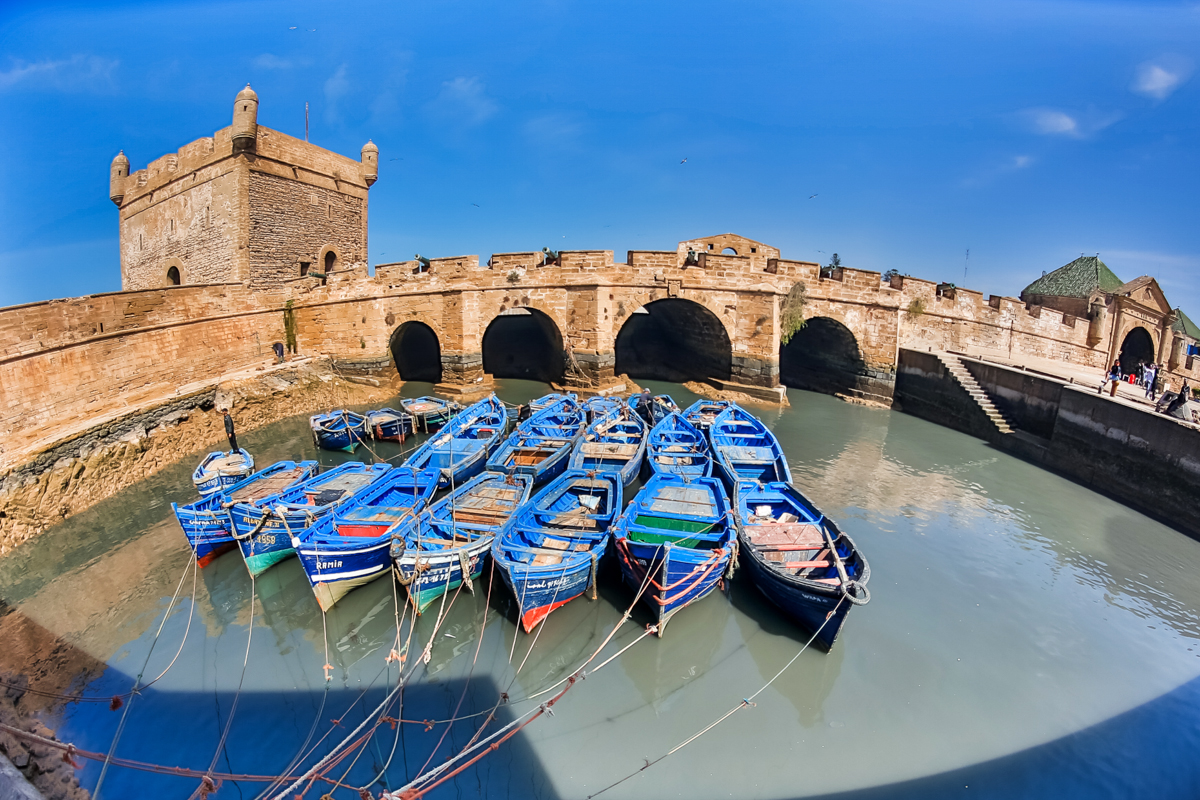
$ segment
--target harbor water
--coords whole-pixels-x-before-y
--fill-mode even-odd
[[[625,798],[960,797],[1200,797],[1200,543],[1112,500],[951,430],[905,415],[792,389],[790,409],[749,408],[777,432],[799,487],[856,541],[871,562],[871,603],[853,609],[832,652],[801,651],[807,638],[761,597],[744,575],[674,617],[663,638],[640,637],[650,616],[639,608],[620,626],[632,598],[611,563],[602,570],[598,600],[579,598],[556,610],[533,636],[517,630],[514,605],[498,575],[430,607],[412,630],[402,588],[386,577],[353,592],[323,616],[296,558],[288,559],[252,582],[237,551],[185,576],[191,553],[169,507],[196,499],[189,474],[204,453],[185,454],[177,465],[62,523],[0,561],[0,601],[84,656],[68,690],[102,702],[65,702],[43,711],[46,724],[81,749],[107,753],[124,718],[115,755],[140,762],[243,775],[280,775],[303,754],[301,772],[367,721],[405,670],[413,676],[385,721],[307,788],[307,797],[359,798],[358,788],[396,789],[466,747],[495,709],[484,736],[558,694],[560,686],[617,629],[585,678],[497,750],[430,792],[432,798],[586,798]],[[415,442],[373,444],[354,455],[316,451],[304,416],[238,436],[261,468],[281,459],[317,458],[323,464],[396,457]],[[111,766],[101,797],[189,797],[200,781]],[[498,385],[501,399],[518,404],[549,390],[542,384],[507,379]],[[257,798],[270,784],[226,779],[215,798]],[[647,382],[685,407],[696,397],[680,385]],[[664,760],[643,768],[739,705],[740,710]],[[106,700],[165,672],[117,711]],[[85,788],[96,786],[101,765],[88,762],[79,775]],[[429,384],[408,383],[406,397],[430,393]],[[774,678],[751,704],[740,704]]]

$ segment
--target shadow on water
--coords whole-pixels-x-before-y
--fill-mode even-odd
[[[395,790],[420,773],[427,760],[432,767],[466,747],[497,699],[500,689],[489,677],[476,677],[471,680],[423,681],[405,688],[389,715],[405,721],[394,727],[387,722],[379,726],[358,759],[353,756],[327,771],[327,777],[341,780],[345,787],[370,787],[376,796],[383,790]],[[301,773],[326,752],[328,744],[346,738],[384,699],[390,689],[377,686],[366,691],[338,688],[323,692],[243,692],[238,699],[235,722],[214,770],[237,774],[276,775],[287,769],[310,730],[316,730],[313,742],[331,733],[315,757],[305,760]],[[213,756],[210,748],[219,740],[234,699],[233,691],[161,693],[152,688],[135,700],[117,755],[130,754],[139,760],[164,765],[186,764],[204,770]],[[430,798],[473,797],[558,798],[552,784],[524,737],[518,734],[496,751],[428,794]],[[114,768],[105,779],[105,797],[184,797],[199,784],[196,779]],[[86,749],[106,751],[120,717],[102,704],[81,706],[58,731],[59,737]],[[218,797],[255,797],[269,784],[253,781],[230,781],[221,786]],[[357,798],[356,789],[335,789],[327,782],[316,782],[312,795]],[[465,689],[459,717],[478,715],[451,726],[442,745],[435,751],[447,725],[425,723],[451,717]],[[94,786],[102,765],[89,761],[79,775],[83,786]],[[511,721],[514,716],[502,705],[488,733]],[[170,715],[156,711],[169,704]],[[202,748],[208,755],[197,759]]]
[[[798,793],[794,797],[815,797],[824,800],[937,800],[950,797],[1019,798],[1075,798],[1093,800],[1100,798],[1154,798],[1158,800],[1189,800],[1200,797],[1200,727],[1200,677],[1139,707],[1059,739],[1003,757],[922,778],[852,791],[818,795]]]

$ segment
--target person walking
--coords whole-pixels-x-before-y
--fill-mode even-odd
[[[1157,376],[1157,365],[1153,363],[1146,365],[1143,377],[1143,384],[1145,391],[1145,396],[1152,401],[1155,399],[1155,383]]]
[[[1106,381],[1110,384],[1110,396],[1115,397],[1118,384],[1120,380],[1120,361],[1113,363],[1108,373]],[[1102,381],[1100,392],[1102,393],[1104,388],[1104,384]]]
[[[228,409],[222,409],[225,430],[231,451],[236,453],[239,449],[237,444],[235,428],[233,420]]]

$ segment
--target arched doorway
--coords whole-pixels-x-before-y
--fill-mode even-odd
[[[632,378],[650,378],[677,382],[710,378],[730,379],[732,363],[732,345],[725,327],[715,314],[700,304],[680,298],[670,298],[649,303],[631,315],[621,328],[615,343],[616,374],[628,374]]]
[[[780,350],[780,381],[787,386],[829,393],[844,394],[853,393],[866,369],[855,335],[843,323],[830,318],[816,317],[807,320],[805,325]]]
[[[415,321],[408,321],[397,327],[391,336],[389,348],[394,362],[402,380],[441,382],[442,368],[439,343],[435,332],[426,324]]]
[[[1139,366],[1153,362],[1155,355],[1154,339],[1144,327],[1138,326],[1129,331],[1122,342],[1119,355],[1122,372],[1135,374]]]
[[[175,266],[171,266],[167,271],[167,276],[168,284],[171,285],[177,286],[181,284],[181,277],[179,269]]]
[[[482,345],[483,370],[495,377],[527,379],[545,382],[562,381],[564,374],[563,340],[560,331],[552,319],[543,312],[528,308],[514,308],[503,312],[490,323],[483,336]]]
[[[327,274],[331,273],[335,270],[337,262],[337,254],[332,249],[324,254],[324,273]]]

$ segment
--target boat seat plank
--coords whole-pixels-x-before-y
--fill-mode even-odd
[[[615,457],[632,458],[638,452],[638,444],[627,444],[596,442],[586,442],[580,445],[580,451],[584,456]]]
[[[767,524],[747,525],[744,529],[751,543],[763,550],[790,549],[817,549],[825,545],[825,538],[820,528],[812,523],[765,523]]]

